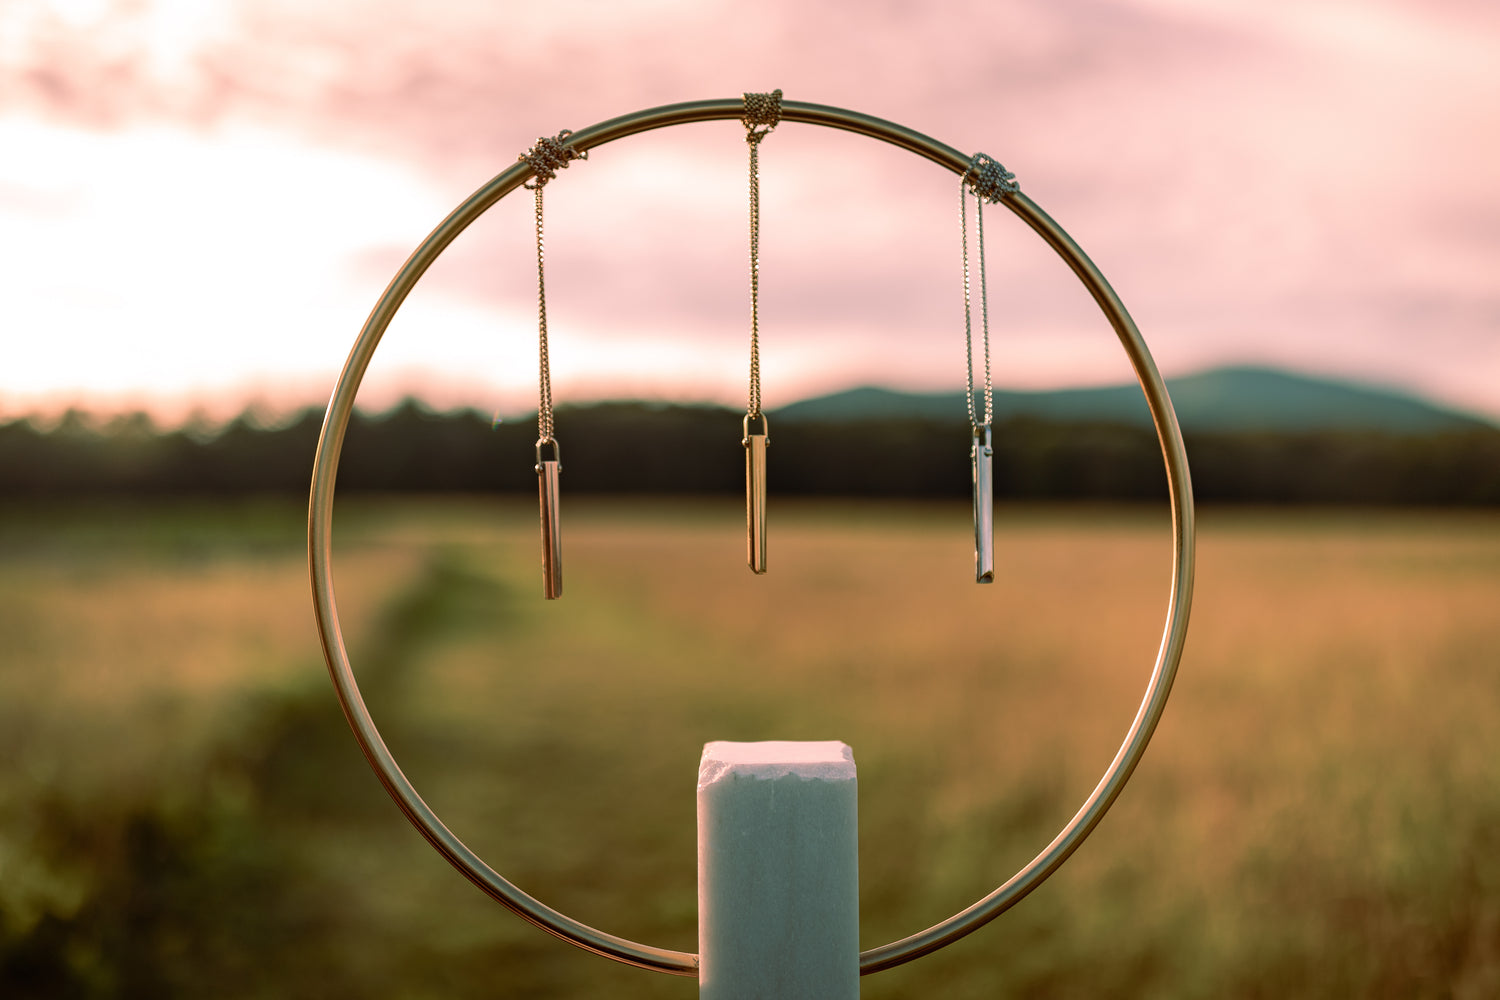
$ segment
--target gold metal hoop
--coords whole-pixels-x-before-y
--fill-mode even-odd
[[[338,460],[360,383],[383,333],[418,280],[452,241],[490,207],[534,176],[531,165],[521,160],[489,181],[456,209],[427,237],[393,278],[367,320],[342,371],[328,407],[316,453],[310,492],[308,540],[313,604],[326,659],[339,701],[363,752],[392,799],[431,845],[477,887],[528,921],[584,949],[632,965],[678,975],[697,976],[698,956],[641,944],[594,929],[543,904],[507,881],[452,834],[416,792],[385,744],[362,698],[345,648],[335,602],[331,566],[331,524]],[[1173,526],[1173,563],[1169,605],[1161,643],[1142,702],[1110,766],[1077,812],[1045,849],[1006,882],[964,910],[922,932],[860,954],[860,971],[866,974],[890,968],[932,952],[976,930],[1025,897],[1060,866],[1098,824],[1135,769],[1163,713],[1184,648],[1194,579],[1195,519],[1187,456],[1166,387],[1136,326],[1103,275],[1060,226],[1020,191],[1009,191],[1001,200],[1063,258],[1096,301],[1118,336],[1146,397],[1164,456]],[[924,157],[961,176],[969,169],[973,157],[898,124],[835,107],[785,100],[781,120],[830,127],[886,141]],[[734,98],[668,105],[618,117],[573,133],[565,143],[580,153],[611,141],[662,127],[743,117],[744,101]]]

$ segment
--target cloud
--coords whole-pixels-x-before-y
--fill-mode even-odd
[[[429,7],[406,3],[332,2],[313,5],[244,0],[178,36],[182,49],[169,54],[156,42],[172,3],[105,4],[94,19],[68,21],[47,5],[19,0],[4,25],[17,40],[4,60],[17,85],[7,101],[68,120],[104,126],[166,117],[207,124],[229,115],[267,115],[291,126],[388,145],[435,164],[473,155],[504,164],[538,132],[583,124],[639,107],[779,86],[804,99],[859,107],[888,117],[963,124],[977,133],[1036,102],[1060,102],[1108,77],[1134,77],[1143,63],[1160,75],[1189,60],[1245,48],[1239,36],[1185,19],[1164,20],[1141,8],[1075,0],[1046,7],[973,2],[951,5],[893,3],[866,5],[856,26],[839,4],[765,3],[750,16],[729,2],[604,4],[593,0],[564,0],[546,5],[445,4],[439,16]]]
[[[382,160],[423,177],[437,204],[456,204],[543,133],[584,126],[638,108],[780,86],[793,98],[857,108],[999,158],[1111,277],[1168,371],[1238,359],[1385,371],[1500,414],[1500,391],[1474,388],[1496,331],[1492,276],[1500,271],[1500,214],[1492,186],[1500,171],[1499,17],[1490,3],[1327,2],[1272,6],[1247,0],[1062,0],[1056,3],[843,3],[773,0],[760,4],[563,0],[549,4],[246,1],[216,5],[98,3],[90,16],[62,17],[52,5],[16,0],[0,9],[0,116],[26,115],[104,132],[177,127],[210,136],[250,126],[277,131],[309,147]],[[956,180],[911,156],[853,137],[787,126],[765,146],[766,310],[790,337],[828,340],[829,350],[798,344],[805,363],[891,380],[939,380],[958,303]],[[746,288],[744,143],[727,121],[631,137],[574,166],[548,191],[549,284],[559,327],[604,343],[610,332],[726,352],[743,334]],[[992,220],[991,282],[1018,381],[1101,380],[1125,372],[1095,309],[1051,253],[999,211]],[[414,297],[521,321],[534,309],[534,260],[527,200],[518,191],[458,240]],[[339,249],[342,280],[373,297],[442,212]],[[11,177],[0,203],[37,205],[34,183]]]

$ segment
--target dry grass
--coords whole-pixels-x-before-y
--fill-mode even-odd
[[[693,950],[693,777],[699,745],[709,739],[844,738],[861,764],[863,938],[868,947],[921,928],[974,901],[1044,847],[1104,770],[1135,711],[1160,638],[1170,564],[1166,513],[1092,509],[1002,511],[997,585],[973,585],[966,510],[953,505],[775,506],[769,576],[755,579],[743,565],[742,515],[733,504],[569,503],[565,599],[541,600],[534,514],[526,506],[477,503],[347,505],[336,522],[338,596],[352,656],[375,716],[412,779],[453,828],[511,879],[556,907],[617,934]],[[1164,724],[1127,792],[1087,845],[1052,881],[990,927],[927,960],[865,980],[865,997],[1419,995],[1487,996],[1500,989],[1500,681],[1500,517],[1490,514],[1209,511],[1201,521],[1198,587],[1187,654]],[[322,893],[348,902],[314,944],[328,996],[396,983],[404,995],[692,997],[694,985],[593,960],[545,937],[484,899],[425,849],[353,759],[316,656],[295,509],[202,515],[201,553],[181,559],[147,511],[91,556],[58,557],[85,527],[49,520],[52,545],[11,546],[0,570],[0,630],[11,653],[0,678],[12,705],[52,706],[18,753],[74,759],[133,724],[156,734],[117,756],[163,768],[156,793],[228,746],[240,760],[272,761],[283,744],[303,755],[237,773],[235,821],[281,851],[270,870],[316,871]],[[8,787],[9,814],[52,781],[96,781],[81,764]],[[268,519],[296,525],[250,551],[233,539]],[[32,892],[28,913],[89,896],[86,879],[62,893]],[[288,962],[261,987],[295,996],[301,964]],[[279,944],[241,945],[273,960]],[[39,885],[56,864],[29,863]]]

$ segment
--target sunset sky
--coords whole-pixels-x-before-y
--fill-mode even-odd
[[[1263,0],[1052,0],[1048,3],[588,0],[535,3],[369,0],[2,0],[0,21],[0,417],[80,405],[104,412],[144,406],[170,422],[196,409],[221,417],[252,401],[276,410],[324,402],[365,317],[402,261],[446,214],[538,138],[651,106],[781,88],[792,99],[856,108],[999,160],[1105,271],[1168,376],[1241,362],[1374,381],[1500,419],[1500,6],[1489,0],[1267,3]],[[557,401],[626,396],[743,402],[748,350],[746,152],[739,123],[717,122],[653,132],[601,147],[547,187],[549,325]],[[861,383],[948,390],[964,384],[957,178],[904,151],[816,126],[786,124],[762,144],[762,348],[767,406]],[[513,414],[536,406],[535,262],[529,196],[511,195],[462,236],[420,284],[379,348],[360,401],[380,407],[406,392]],[[986,213],[996,383],[1035,388],[1125,381],[1131,372],[1105,321],[1055,255],[1003,208]]]

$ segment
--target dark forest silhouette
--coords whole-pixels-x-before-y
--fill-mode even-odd
[[[306,493],[322,412],[309,410],[269,427],[247,414],[212,432],[199,428],[160,431],[142,414],[99,424],[74,411],[46,429],[24,419],[0,425],[0,498]],[[1423,434],[1349,431],[1196,433],[1186,437],[1196,497],[1225,502],[1500,505],[1500,429],[1482,427]],[[584,493],[737,494],[743,490],[742,414],[721,408],[634,403],[603,403],[559,409],[556,421],[568,491]],[[534,493],[534,424],[521,418],[498,425],[471,409],[438,414],[411,399],[383,415],[356,414],[346,437],[338,477],[340,491],[395,492]],[[969,495],[966,422],[894,418],[857,421],[775,421],[771,431],[771,492],[784,495],[937,498]],[[1016,418],[995,426],[997,497],[1013,499],[1157,500],[1167,487],[1154,434],[1137,426]]]

